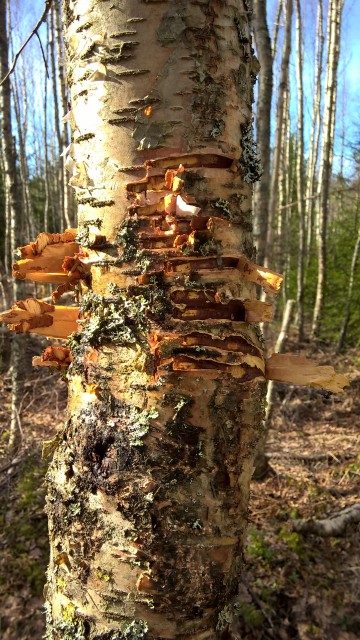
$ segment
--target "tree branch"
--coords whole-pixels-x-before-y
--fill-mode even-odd
[[[37,32],[42,23],[44,22],[49,11],[51,7],[52,0],[45,0],[45,7],[42,15],[38,21],[36,25],[28,37],[17,52],[14,57],[13,61],[9,70],[5,76],[0,82],[0,86],[4,84],[14,70],[18,59],[24,49],[34,35],[38,35]]]
[[[343,534],[347,525],[360,522],[360,503],[356,503],[351,506],[346,508],[339,512],[332,515],[328,518],[321,520],[317,520],[311,519],[306,521],[296,520],[293,521],[293,527],[295,531],[303,533],[312,533],[317,535],[326,537],[333,536],[339,536]]]

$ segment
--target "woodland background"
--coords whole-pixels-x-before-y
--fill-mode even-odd
[[[326,537],[297,531],[294,522],[300,519],[325,518],[357,502],[360,472],[359,443],[360,373],[360,131],[358,111],[360,96],[359,74],[353,73],[357,50],[352,45],[355,5],[345,0],[283,0],[266,5],[266,0],[254,0],[253,22],[257,55],[262,67],[256,89],[255,124],[258,148],[264,171],[254,196],[254,229],[260,262],[286,276],[273,327],[265,335],[268,352],[273,350],[288,302],[294,300],[292,322],[286,333],[287,348],[349,374],[351,385],[341,397],[314,390],[277,385],[268,419],[270,430],[266,453],[271,465],[264,476],[254,481],[250,518],[248,555],[242,585],[239,621],[243,638],[350,639],[360,636],[359,596],[360,592],[359,531],[353,524],[339,536]],[[4,110],[0,113],[2,137],[0,162],[0,310],[8,309],[13,301],[26,295],[47,298],[48,286],[28,284],[24,293],[10,277],[16,246],[28,244],[42,230],[57,232],[76,225],[76,212],[69,182],[71,171],[64,152],[70,143],[61,10],[58,2],[53,2],[47,18],[18,60],[7,86],[11,89],[10,122]],[[44,340],[21,336],[17,349],[5,328],[0,332],[2,407],[0,411],[0,485],[1,489],[0,634],[7,640],[41,637],[43,632],[42,595],[48,550],[44,504],[46,461],[41,459],[41,442],[51,438],[65,417],[66,389],[58,374],[31,368],[31,357],[42,350]],[[9,3],[1,55],[6,68],[44,10],[44,2],[31,3],[20,0]],[[4,147],[5,135],[10,136],[16,160],[13,181],[15,198],[10,198],[5,165]]]

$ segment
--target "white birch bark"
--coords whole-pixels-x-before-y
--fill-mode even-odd
[[[280,78],[278,91],[277,104],[276,128],[273,158],[271,172],[271,181],[269,207],[268,226],[267,232],[265,265],[268,266],[272,263],[275,234],[276,213],[278,201],[278,184],[282,143],[284,103],[284,98],[288,82],[288,76],[291,47],[291,29],[293,5],[292,0],[286,0],[285,23],[285,33],[281,64]]]
[[[260,69],[258,83],[258,94],[256,116],[256,132],[257,148],[262,164],[262,175],[254,190],[254,237],[257,248],[257,259],[260,265],[264,263],[266,247],[266,237],[268,222],[268,211],[270,190],[271,134],[271,110],[273,81],[272,76],[272,67],[273,63],[270,38],[267,24],[266,9],[266,0],[254,0],[254,14],[253,19],[255,40],[257,53],[260,64]]]
[[[319,184],[320,188],[318,216],[318,271],[316,295],[312,326],[312,336],[318,336],[321,328],[321,317],[324,301],[326,278],[326,262],[327,256],[326,241],[330,186],[332,171],[332,162],[334,139],[334,131],[336,108],[336,93],[338,64],[340,52],[341,18],[342,18],[343,0],[330,0],[329,6],[328,21],[327,67],[323,125],[322,134],[322,144],[319,175]]]
[[[297,62],[296,66],[297,76],[297,141],[296,176],[299,224],[299,242],[297,268],[297,319],[298,339],[302,342],[304,335],[304,278],[305,256],[305,212],[304,189],[305,172],[304,171],[304,103],[303,80],[303,53],[302,30],[302,21],[300,0],[295,0],[296,12],[296,44]]]

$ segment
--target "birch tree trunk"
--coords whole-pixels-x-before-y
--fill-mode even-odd
[[[62,154],[64,149],[68,145],[68,140],[63,138],[63,132],[64,126],[61,120],[64,113],[62,108],[61,91],[61,87],[58,88],[58,67],[59,63],[56,56],[56,46],[55,42],[56,38],[54,14],[55,12],[54,4],[60,4],[55,2],[49,12],[50,22],[48,26],[48,49],[51,74],[53,106],[53,114],[56,136],[56,141],[57,161],[55,162],[54,169],[56,173],[56,181],[58,185],[58,213],[57,228],[60,229],[72,227],[70,219],[67,215],[67,211],[65,205],[65,190],[68,191],[67,178],[65,171]],[[49,231],[48,226],[44,230]]]
[[[303,55],[302,32],[302,22],[300,0],[296,0],[296,31],[297,53],[297,85],[298,97],[297,101],[298,105],[297,120],[297,139],[296,176],[299,223],[299,245],[297,269],[297,319],[298,338],[301,342],[304,337],[304,278],[305,256],[305,242],[306,238],[305,221],[304,180],[305,180],[304,163],[304,111],[303,80]]]
[[[277,102],[276,117],[276,128],[274,148],[271,175],[271,181],[269,207],[268,224],[266,243],[266,250],[265,263],[268,267],[272,260],[275,235],[275,221],[278,198],[278,184],[282,143],[283,124],[284,102],[285,95],[288,83],[288,77],[289,63],[291,48],[291,29],[293,5],[292,0],[286,0],[285,21],[285,33],[281,63],[280,77]]]
[[[270,39],[266,15],[266,0],[254,0],[254,15],[253,19],[255,42],[260,65],[260,70],[258,84],[258,93],[256,117],[256,132],[257,148],[262,164],[262,175],[254,190],[254,233],[257,250],[257,259],[260,264],[264,263],[266,247],[266,239],[268,220],[268,209],[270,193],[270,176],[271,146],[270,142],[271,130],[271,110],[273,79],[272,70],[273,63]]]
[[[332,172],[332,163],[336,106],[337,73],[340,50],[341,20],[343,5],[343,0],[331,0],[329,4],[328,21],[328,46],[327,69],[327,78],[325,94],[324,115],[322,138],[322,147],[319,176],[319,184],[320,188],[318,218],[318,268],[317,287],[312,326],[312,336],[319,336],[321,325],[321,317],[324,299],[326,275],[326,261],[327,257],[326,246],[326,240],[330,184]]]
[[[323,5],[322,0],[318,0],[318,7],[315,52],[315,87],[310,135],[309,154],[307,166],[306,189],[306,210],[305,214],[307,239],[306,246],[306,268],[308,267],[313,244],[314,218],[314,201],[318,186],[316,178],[316,170],[318,161],[321,123],[321,106],[322,84],[321,80],[322,76],[324,45],[323,20]]]
[[[74,359],[69,376],[69,420],[57,439],[57,448],[47,476],[51,555],[47,587],[47,639],[95,640],[180,638],[210,640],[230,638],[246,528],[249,486],[256,446],[262,426],[265,387],[262,343],[254,321],[261,321],[266,304],[254,300],[255,286],[249,275],[248,261],[253,255],[251,215],[252,184],[259,170],[252,137],[252,88],[257,68],[250,41],[246,1],[98,2],[80,0],[63,3],[72,111],[68,117],[73,126],[72,178],[79,208],[79,235],[91,269],[92,289],[83,299],[81,331],[70,340]]]
[[[16,177],[16,155],[12,131],[11,107],[10,98],[10,83],[6,82],[0,86],[1,137],[2,154],[3,160],[5,205],[10,224],[10,243],[11,257],[13,257],[15,249],[19,243],[18,231],[21,226],[20,209],[18,197],[18,187]],[[13,454],[19,446],[20,438],[18,407],[23,388],[22,355],[24,348],[24,336],[14,335],[12,339],[11,358],[10,362],[12,391],[8,449],[9,453]],[[9,44],[7,34],[6,2],[1,2],[0,7],[0,78],[4,77],[8,69]],[[18,282],[13,281],[12,294],[15,301],[18,297],[20,286]]]
[[[276,248],[276,268],[279,273],[283,274],[288,260],[289,251],[287,250],[289,246],[288,227],[287,223],[288,215],[288,206],[290,194],[289,185],[290,161],[290,116],[289,109],[290,95],[288,87],[284,96],[283,110],[284,110],[282,123],[283,129],[281,140],[282,146],[280,154],[280,161],[278,187],[278,197],[279,205],[278,210]],[[285,294],[285,288],[282,289],[283,297]]]
[[[27,92],[25,78],[22,73],[20,81],[15,75],[11,86],[13,95],[14,107],[14,111],[16,119],[18,135],[17,136],[19,152],[19,164],[21,199],[23,205],[23,209],[21,218],[23,222],[23,229],[17,229],[18,243],[21,238],[21,242],[29,242],[36,234],[33,208],[31,199],[28,161],[26,153],[27,123]],[[13,247],[13,251],[17,248],[16,243]]]
[[[57,63],[57,83],[61,100],[60,103],[61,107],[60,111],[61,115],[61,139],[62,145],[61,154],[68,146],[69,142],[68,127],[67,123],[63,119],[67,112],[67,94],[66,83],[65,60],[65,53],[63,48],[62,29],[61,2],[54,2],[51,7],[51,28],[55,30],[54,38],[56,43]],[[61,157],[62,164],[61,164],[63,192],[62,198],[63,200],[63,216],[66,227],[72,227],[75,223],[75,215],[73,209],[73,201],[71,195],[71,189],[68,183],[68,177],[65,165],[65,157]]]
[[[273,60],[275,60],[277,53],[277,47],[278,39],[280,24],[281,16],[283,9],[284,0],[278,0],[274,24],[272,40],[272,54]]]
[[[258,445],[255,463],[254,479],[261,479],[268,475],[271,470],[266,453],[266,448],[270,426],[270,419],[274,404],[275,384],[274,380],[269,380],[267,387],[265,421],[264,429]],[[284,352],[290,326],[292,319],[293,311],[295,304],[295,300],[287,300],[284,308],[280,332],[277,338],[274,348],[274,353],[277,354]]]
[[[345,341],[350,315],[353,293],[355,277],[356,268],[358,263],[358,259],[360,251],[360,228],[359,228],[356,242],[354,248],[351,265],[349,280],[345,310],[344,317],[338,340],[337,347],[337,353],[339,353],[342,349]]]

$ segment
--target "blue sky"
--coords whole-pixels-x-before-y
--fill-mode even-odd
[[[334,171],[339,169],[343,134],[345,139],[345,154],[344,173],[350,177],[353,167],[351,156],[351,145],[358,143],[360,146],[360,39],[359,35],[360,27],[360,0],[345,0],[343,12],[341,49],[338,76],[338,95],[336,117],[335,150],[334,159]],[[317,0],[301,0],[301,7],[303,20],[304,56],[305,124],[309,129],[304,143],[308,143],[312,107],[314,80],[314,43],[317,14]],[[296,88],[294,59],[292,59],[291,68],[292,100],[293,130],[295,129],[296,107]],[[268,22],[270,33],[272,33],[277,4],[277,0],[268,0]],[[325,21],[327,13],[327,0],[323,0],[325,6],[324,11]],[[293,38],[295,33],[293,28]]]

